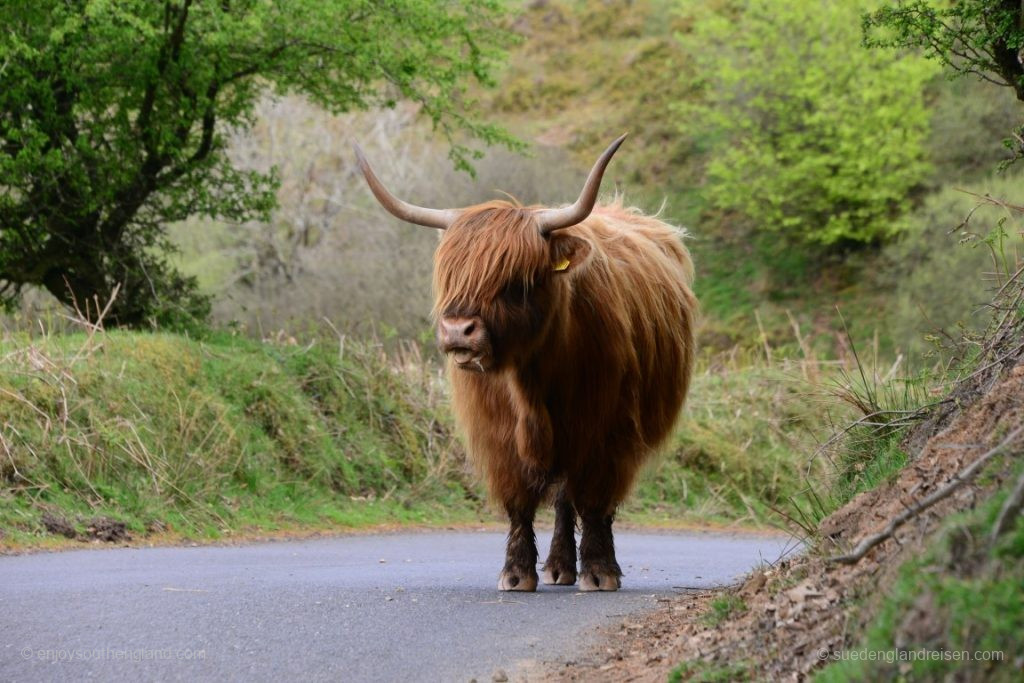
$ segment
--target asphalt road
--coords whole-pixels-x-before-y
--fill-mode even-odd
[[[580,593],[572,586],[541,586],[536,594],[500,593],[495,588],[505,542],[502,533],[469,531],[358,536],[228,547],[105,549],[0,557],[0,680],[21,681],[265,680],[400,681],[488,681],[499,667],[511,675],[523,662],[571,659],[593,643],[596,626],[657,605],[657,599],[678,593],[681,587],[706,587],[727,583],[763,561],[776,560],[788,542],[784,538],[696,533],[618,533],[618,556],[624,572],[623,589],[616,593]],[[550,534],[539,534],[543,557]]]

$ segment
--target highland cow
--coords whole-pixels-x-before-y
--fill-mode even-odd
[[[510,520],[505,564],[497,583],[500,590],[533,591],[537,585],[537,550],[533,527],[536,508],[546,499],[554,499],[555,529],[542,577],[547,584],[571,585],[577,581],[576,524],[580,518],[579,575],[581,591],[617,591],[622,574],[614,552],[612,527],[615,510],[627,494],[643,460],[668,437],[687,393],[693,362],[696,301],[691,289],[693,266],[678,229],[620,203],[594,207],[605,167],[623,140],[623,135],[600,156],[574,205],[552,209],[494,201],[462,209],[441,210],[414,206],[394,197],[376,177],[357,146],[358,162],[377,200],[391,213],[408,222],[443,230],[434,263],[434,315],[440,349],[447,355],[455,414],[472,459],[486,478],[491,496],[501,503]]]

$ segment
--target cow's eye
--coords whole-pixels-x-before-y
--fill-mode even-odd
[[[520,303],[525,300],[525,285],[521,282],[518,281],[507,284],[502,291],[502,298],[509,302]]]

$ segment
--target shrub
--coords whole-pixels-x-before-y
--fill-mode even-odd
[[[678,106],[682,130],[702,140],[710,159],[707,168],[708,195],[713,206],[741,214],[758,230],[778,232],[794,240],[824,245],[848,242],[877,242],[894,235],[903,225],[897,218],[907,207],[907,193],[925,180],[928,168],[923,151],[929,126],[922,90],[937,68],[917,57],[861,48],[860,17],[866,2],[808,3],[798,0],[737,0],[713,9],[694,9],[693,30],[682,38],[698,64],[704,94],[703,102]]]

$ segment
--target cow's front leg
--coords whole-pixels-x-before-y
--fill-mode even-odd
[[[570,585],[574,584],[577,578],[576,565],[576,549],[575,536],[576,514],[573,504],[567,500],[564,487],[559,490],[555,502],[555,524],[549,554],[544,566],[543,579],[544,584]]]
[[[536,568],[538,555],[533,525],[537,505],[539,501],[535,497],[525,501],[507,502],[505,506],[510,519],[510,529],[507,541],[506,558],[505,564],[499,578],[498,589],[504,591],[536,591],[538,580]]]
[[[583,510],[580,515],[582,522],[582,533],[580,545],[580,591],[616,591],[621,585],[621,570],[616,560],[612,532],[613,514],[602,511],[598,512]]]

